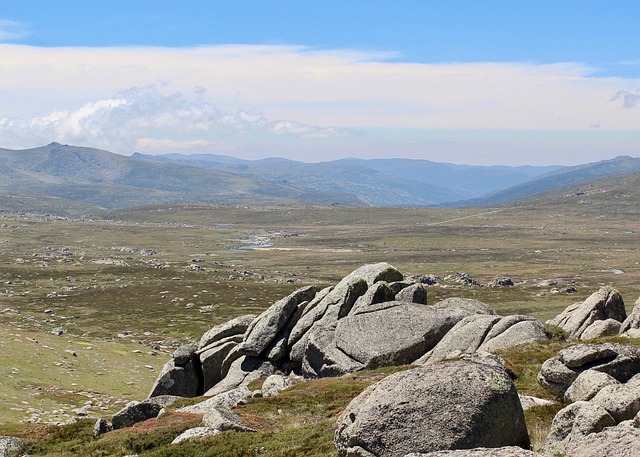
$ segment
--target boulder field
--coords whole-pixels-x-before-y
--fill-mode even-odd
[[[497,351],[548,340],[548,325],[559,327],[580,344],[567,347],[543,364],[538,376],[539,384],[567,405],[556,415],[543,450],[548,455],[640,455],[638,444],[640,420],[640,348],[615,343],[587,344],[579,341],[623,331],[626,336],[638,332],[640,312],[638,302],[628,318],[621,297],[613,288],[602,288],[584,301],[571,306],[545,325],[533,317],[521,315],[499,316],[487,305],[474,299],[452,298],[429,305],[425,276],[406,277],[387,262],[362,266],[331,287],[305,286],[274,303],[261,314],[242,316],[209,329],[196,344],[179,347],[165,365],[144,402],[133,402],[114,416],[112,423],[96,423],[96,435],[157,415],[179,397],[207,396],[208,400],[177,410],[204,415],[202,426],[187,431],[174,442],[214,435],[227,430],[251,432],[232,411],[250,396],[274,396],[291,385],[309,379],[337,376],[384,366],[412,364],[416,367],[386,377],[354,398],[337,420],[334,441],[340,457],[513,456],[544,456],[531,450],[521,399]],[[249,391],[250,382],[259,378],[266,378],[259,391]],[[544,400],[527,397],[527,404],[541,405]]]

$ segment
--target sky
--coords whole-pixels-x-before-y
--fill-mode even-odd
[[[126,155],[133,153],[214,153],[250,159],[276,156],[315,163],[347,157],[375,158],[400,157],[469,164],[536,165],[585,163],[623,155],[640,156],[640,2],[628,0],[608,2],[588,0],[354,0],[292,1],[288,0],[126,1],[27,0],[3,3],[0,19],[0,148],[25,149],[53,142],[95,147]]]

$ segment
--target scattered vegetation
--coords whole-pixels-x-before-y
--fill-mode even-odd
[[[449,275],[462,270],[483,284],[500,275],[512,277],[515,287],[472,287],[450,282],[428,287],[429,304],[454,295],[482,300],[502,314],[529,314],[546,321],[573,302],[584,299],[601,285],[614,285],[626,299],[629,310],[640,289],[637,224],[640,214],[637,204],[620,192],[608,203],[603,189],[593,187],[579,195],[559,195],[533,205],[493,209],[466,209],[302,207],[277,206],[248,208],[235,206],[181,205],[138,208],[109,214],[107,220],[67,219],[0,212],[0,343],[4,361],[0,370],[0,433],[40,437],[30,442],[31,455],[124,455],[135,452],[147,455],[333,455],[332,428],[335,418],[353,396],[387,372],[383,370],[340,379],[310,382],[294,387],[276,399],[254,399],[239,410],[244,421],[261,431],[255,434],[226,433],[203,442],[169,446],[169,442],[195,419],[173,413],[157,421],[95,439],[91,435],[92,419],[52,428],[49,424],[80,418],[74,411],[90,402],[89,417],[108,417],[129,400],[145,398],[156,375],[175,347],[196,339],[211,326],[242,314],[259,313],[276,300],[305,284],[331,284],[364,263],[388,261],[407,274]],[[521,393],[544,397],[549,395],[537,386],[536,377],[540,364],[564,346],[563,335],[556,333],[554,341],[504,353]],[[543,437],[554,408],[536,409],[527,414],[531,434]],[[258,241],[271,245],[256,249],[237,249]]]

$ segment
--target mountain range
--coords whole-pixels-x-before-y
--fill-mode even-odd
[[[623,156],[604,161],[571,167],[553,166],[471,166],[412,159],[344,159],[327,162],[308,163],[280,158],[245,160],[229,156],[206,154],[185,155],[181,154],[148,155],[137,153],[125,156],[97,149],[52,143],[38,148],[20,150],[0,149],[0,210],[34,212],[73,216],[95,214],[103,211],[137,206],[186,202],[228,204],[284,204],[386,206],[490,206],[602,177],[619,175],[640,170],[640,159]]]

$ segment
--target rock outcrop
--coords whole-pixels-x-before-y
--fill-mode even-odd
[[[579,302],[569,306],[560,314],[548,322],[548,324],[558,327],[567,332],[572,339],[580,339],[590,326],[594,325],[602,325],[596,322],[612,319],[621,323],[624,322],[627,316],[623,299],[616,290],[608,287],[603,287],[589,297],[583,302]],[[587,332],[587,335],[593,334],[597,334],[597,331]]]
[[[512,381],[504,369],[493,365],[464,361],[449,361],[434,365],[421,367],[394,374],[367,389],[352,401],[339,418],[334,439],[339,456],[368,457],[390,457],[403,456],[409,453],[481,447],[518,446],[529,449],[529,441],[522,408]]]
[[[459,321],[442,339],[432,350],[419,359],[416,363],[435,363],[458,355],[462,353],[472,353],[476,351],[495,352],[500,350],[527,344],[544,341],[548,339],[543,326],[538,320],[528,316],[517,315],[502,317],[491,314],[472,314]]]
[[[433,362],[464,353],[479,351],[493,352],[519,345],[547,339],[542,323],[528,316],[497,316],[493,310],[477,299],[449,298],[431,306],[427,305],[427,290],[420,276],[404,281],[402,273],[386,262],[361,266],[332,287],[305,286],[276,302],[258,316],[241,316],[213,327],[202,336],[198,344],[181,347],[164,367],[149,396],[174,395],[193,397],[202,395],[211,396],[246,385],[261,376],[268,376],[279,370],[287,374],[294,372],[310,377],[338,376],[364,369],[426,361]],[[462,281],[467,276],[453,275]]]
[[[636,374],[640,372],[640,348],[613,343],[604,343],[602,344],[580,344],[563,349],[556,355],[543,363],[537,378],[540,385],[560,399],[563,399],[567,390],[579,376],[579,374],[587,370],[594,370],[608,374],[620,382],[626,382]]]

